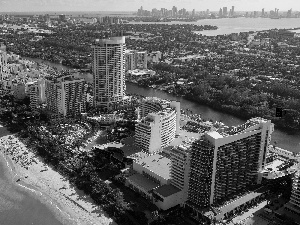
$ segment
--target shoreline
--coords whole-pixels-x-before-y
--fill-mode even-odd
[[[4,176],[9,180],[7,181],[19,190],[27,193],[32,197],[40,202],[49,209],[60,223],[68,225],[79,224],[89,225],[92,224],[101,224],[110,225],[117,224],[110,218],[109,218],[101,208],[92,202],[90,198],[79,191],[69,183],[69,181],[49,166],[42,162],[39,157],[35,156],[31,151],[27,149],[22,141],[13,135],[9,134],[0,138],[1,143],[0,146],[0,161],[6,169],[4,171]],[[10,148],[14,148],[12,153],[7,150],[3,144],[8,140],[12,140],[19,145],[23,145],[21,149],[18,149],[10,146]],[[26,155],[33,160],[28,169],[22,165],[23,162],[19,161],[19,155],[23,156]],[[20,177],[22,179],[17,182]],[[15,137],[10,139],[9,137]],[[27,154],[23,152],[28,152]]]
[[[2,166],[6,168],[4,173],[6,178],[7,178],[8,182],[22,192],[26,192],[28,194],[32,197],[40,202],[48,208],[59,222],[63,224],[71,224],[61,221],[63,216],[68,216],[68,220],[73,220],[70,215],[64,212],[58,205],[60,205],[60,204],[52,199],[44,193],[38,190],[33,186],[21,180],[18,182],[16,182],[16,178],[21,176],[16,172],[16,171],[15,167],[11,159],[3,152],[2,147],[0,153],[0,163],[7,164]],[[66,214],[64,215],[56,215],[58,214],[55,209],[54,211],[54,206],[62,214]]]

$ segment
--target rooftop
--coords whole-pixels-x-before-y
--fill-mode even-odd
[[[197,133],[189,132],[184,130],[180,130],[179,133],[179,135],[175,137],[175,138],[170,144],[170,146],[174,146],[185,145],[194,141],[198,139],[203,135],[199,133]]]
[[[223,136],[217,132],[215,131],[210,132],[206,133],[213,138],[216,139],[223,138]]]
[[[174,186],[169,184],[170,185],[163,185],[159,187],[156,190],[155,188],[155,192],[156,192],[160,195],[164,197],[167,197],[172,195],[181,191],[181,190]]]
[[[139,164],[145,168],[146,168],[159,176],[167,180],[171,179],[170,174],[171,160],[161,154],[155,154],[147,157],[142,158],[137,160],[136,163]]]
[[[127,178],[130,181],[136,184],[141,187],[148,192],[155,188],[159,187],[160,185],[156,183],[142,175],[137,173],[138,174],[135,174]]]
[[[268,190],[266,187],[262,187],[239,198],[233,201],[228,204],[221,207],[215,210],[221,212],[217,214],[221,214],[220,213],[224,214],[233,210],[239,206],[244,204],[244,203],[248,202],[253,199],[261,195],[267,191]]]
[[[259,124],[262,123],[267,123],[268,121],[268,120],[258,117],[254,118],[252,118],[246,121],[245,123],[238,126],[228,127],[224,127],[218,130],[219,133],[223,136],[228,136],[237,134],[243,132],[249,128]]]

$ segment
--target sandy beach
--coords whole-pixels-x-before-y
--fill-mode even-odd
[[[95,205],[89,196],[84,195],[84,193],[76,188],[65,178],[43,162],[41,158],[35,156],[33,152],[25,146],[26,140],[18,139],[15,135],[11,135],[5,128],[0,125],[0,159],[8,168],[8,175],[13,183],[19,188],[26,191],[38,199],[53,210],[55,216],[64,224],[76,225],[78,224],[83,225],[98,224],[111,225],[116,224],[101,208]]]

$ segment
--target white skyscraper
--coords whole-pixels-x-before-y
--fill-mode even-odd
[[[94,96],[94,105],[109,109],[113,108],[116,103],[122,102],[125,96],[125,88],[126,90],[125,81],[125,36],[119,37],[111,37],[107,39],[96,39],[92,47],[93,49],[93,74]]]

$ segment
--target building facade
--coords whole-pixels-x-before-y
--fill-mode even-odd
[[[5,51],[0,50],[0,81],[1,81],[7,77],[8,75],[7,70],[8,72],[7,63],[7,59],[8,59],[7,55]]]
[[[65,116],[73,116],[80,115],[80,113],[84,113],[86,110],[86,101],[87,85],[84,79],[75,78],[71,75],[67,76],[63,76],[54,80],[46,80],[45,85],[45,89],[47,109],[51,112]]]
[[[202,208],[222,202],[227,199],[233,197],[237,194],[246,190],[249,186],[260,183],[262,178],[259,173],[264,167],[269,144],[271,139],[271,135],[274,130],[274,126],[270,121],[259,118],[254,118],[249,120],[244,124],[237,127],[229,128],[223,128],[218,131],[209,132],[204,134],[202,138],[193,143],[191,151],[191,168],[189,176],[189,183],[188,200],[187,204],[197,208]]]
[[[123,36],[121,37],[113,37],[106,39],[96,39],[92,47],[93,51],[93,69],[94,101],[94,105],[109,109],[114,107],[114,105],[122,101],[125,96],[126,85],[125,84],[125,37]]]
[[[187,201],[188,193],[189,179],[190,167],[190,163],[191,149],[189,144],[185,145],[182,145],[174,147],[170,152],[171,162],[172,162],[171,167],[170,173],[171,179],[171,184],[176,187],[182,190],[182,199],[181,203],[183,203]]]
[[[155,152],[164,147],[166,147],[174,140],[180,129],[179,125],[180,115],[180,102],[171,102],[157,98],[146,98],[141,102],[139,111],[141,115],[137,117],[143,118],[136,124],[135,133],[135,144],[139,147],[144,151],[152,153]]]
[[[125,50],[125,71],[139,69],[147,69],[147,51]]]
[[[34,82],[30,82],[26,84],[26,93],[28,97],[29,95],[30,101],[30,107],[32,110],[36,109],[39,105],[40,104],[45,102],[45,81],[44,79],[40,79]]]
[[[292,188],[292,193],[290,199],[290,201],[285,205],[285,209],[294,213],[298,215],[300,215],[300,169],[298,166],[298,170],[296,173],[294,177]]]

